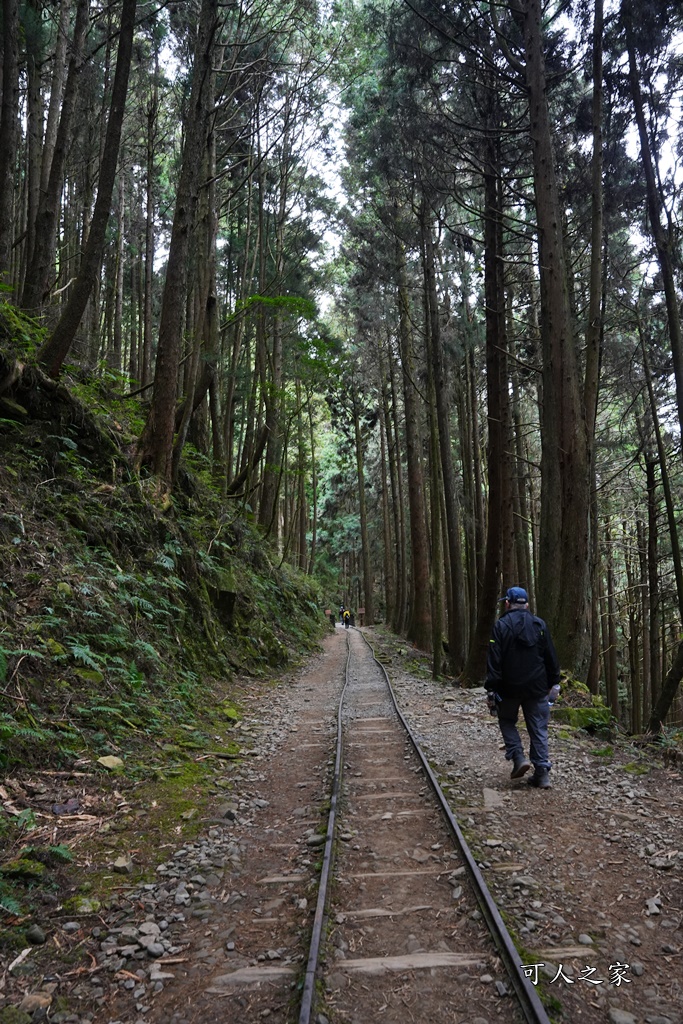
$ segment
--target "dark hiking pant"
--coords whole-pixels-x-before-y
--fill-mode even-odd
[[[497,705],[499,726],[505,743],[505,758],[514,762],[522,761],[526,756],[517,727],[518,715],[521,707],[528,731],[530,743],[529,758],[536,769],[542,772],[550,770],[551,766],[548,753],[548,727],[550,712],[547,696],[540,698],[503,698]]]

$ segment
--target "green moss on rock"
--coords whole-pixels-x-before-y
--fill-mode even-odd
[[[31,1016],[27,1013],[17,1007],[9,1006],[0,1010],[0,1024],[31,1024]]]
[[[601,728],[609,728],[612,721],[612,715],[610,709],[603,705],[595,705],[591,707],[557,707],[553,712],[554,718],[575,728],[579,728],[591,731]]]
[[[0,873],[9,878],[24,879],[28,881],[41,880],[45,876],[47,869],[45,865],[36,860],[26,857],[20,857],[6,863],[0,867]]]

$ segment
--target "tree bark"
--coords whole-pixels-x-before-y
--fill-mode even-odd
[[[476,628],[471,640],[468,656],[462,675],[463,683],[475,684],[484,678],[488,647],[501,585],[501,546],[503,515],[503,500],[504,424],[507,418],[505,404],[509,401],[505,354],[507,343],[506,338],[502,238],[502,199],[498,142],[494,138],[489,143],[484,172],[485,207],[484,216],[484,260],[486,323],[486,375],[488,422],[488,506],[486,548],[481,591],[478,607]]]
[[[549,112],[543,43],[541,0],[524,0],[524,38],[537,222],[541,303],[541,343],[543,362],[543,380],[541,477],[542,481],[538,597],[539,613],[548,620],[561,664],[582,676],[587,668],[590,649],[588,602],[590,463],[588,431],[579,384],[578,362],[569,302],[561,210],[555,165]]]
[[[466,623],[464,611],[464,592],[459,505],[451,442],[450,406],[441,338],[431,227],[427,219],[427,209],[423,207],[421,221],[423,248],[423,260],[428,317],[427,331],[428,347],[427,357],[431,362],[433,384],[437,421],[438,443],[446,511],[446,538],[450,568],[449,580],[450,594],[448,631],[450,673],[456,675],[462,670],[465,657],[466,633]],[[438,495],[432,496],[432,502],[436,502]]]
[[[18,139],[19,74],[18,61],[18,0],[3,0],[3,52],[2,75],[2,100],[0,108],[0,276],[9,273],[13,236],[13,222],[14,184]]]
[[[429,553],[425,515],[424,486],[419,418],[418,397],[415,388],[414,364],[404,255],[401,244],[397,240],[397,274],[399,317],[399,324],[405,417],[406,451],[412,568],[410,614],[407,636],[419,649],[431,651],[431,606],[429,576]]]
[[[110,216],[131,64],[137,0],[123,0],[117,59],[106,136],[95,207],[82,262],[72,292],[53,334],[39,351],[38,357],[52,377],[57,376],[73,342],[101,267],[106,231]]]
[[[674,501],[665,449],[643,332],[639,323],[640,340],[644,374],[649,401],[651,418],[656,442],[657,452],[669,530],[678,608],[683,608],[683,560],[681,554]],[[673,677],[670,671],[660,694],[657,690],[657,666],[661,664],[659,656],[653,651],[652,661],[653,671],[651,682],[651,692],[653,707],[649,728],[653,731],[652,724],[658,717],[660,725],[670,708],[676,695],[676,689],[673,685]],[[652,548],[649,552],[651,579],[651,586],[657,595],[656,554],[657,527],[654,472],[652,466],[646,462],[646,469],[648,484],[648,502]],[[659,614],[659,601],[650,596],[654,611]],[[658,623],[651,623],[651,629],[656,632]]]
[[[396,362],[393,353],[389,347],[387,355],[391,403],[387,410],[387,425],[388,452],[392,479],[392,492],[395,501],[394,522],[397,555],[396,570],[397,583],[395,608],[392,628],[399,636],[405,632],[407,624],[408,582],[408,557],[406,531],[406,521],[407,515],[404,498],[405,488],[399,438],[398,390],[396,380]]]
[[[40,186],[43,120],[43,105],[41,91],[41,67],[43,56],[42,48],[40,44],[40,30],[27,33],[26,45],[27,77],[26,118],[26,164],[27,192],[26,215],[26,234],[24,247],[25,259],[27,266],[35,243],[35,226],[40,193]],[[31,0],[32,18],[39,23],[41,11],[38,0]]]
[[[83,54],[89,22],[89,0],[78,0],[71,55],[60,115],[53,142],[51,133],[54,129],[56,96],[51,95],[42,168],[41,192],[36,217],[35,242],[30,262],[27,268],[21,302],[23,308],[31,310],[42,306],[49,292],[51,272],[54,268],[55,247],[60,209],[60,198],[64,181],[64,170],[71,139],[72,120],[80,84],[84,58]],[[60,88],[60,82],[53,77],[53,88],[55,92]]]
[[[662,723],[673,702],[683,677],[683,641],[679,645],[675,659],[664,681],[659,698],[652,712],[648,726],[649,731],[653,733],[661,732]]]
[[[311,481],[312,503],[312,532],[307,571],[309,575],[313,575],[315,570],[317,547],[318,498],[318,477],[316,461],[316,443],[313,414],[313,397],[310,392],[307,396],[311,458]]]
[[[678,230],[673,224],[667,229],[662,223],[663,201],[657,183],[645,112],[638,67],[638,59],[633,28],[633,13],[631,0],[622,0],[622,17],[624,21],[629,62],[629,79],[640,143],[641,157],[647,192],[647,206],[652,236],[656,249],[664,290],[675,383],[679,424],[683,432],[683,332],[674,269],[674,250],[678,243]]]
[[[356,392],[354,390],[353,401],[353,411],[359,511],[361,538],[363,575],[364,606],[365,608],[364,625],[374,625],[374,606],[373,579],[371,565],[368,527],[367,506],[365,491],[365,480],[363,450],[363,443],[361,433],[360,418]]]
[[[201,171],[205,153],[209,111],[208,99],[211,87],[211,63],[217,19],[217,0],[202,0],[195,50],[191,92],[185,119],[185,141],[180,179],[178,186],[160,318],[158,349],[151,408],[138,445],[138,463],[149,465],[163,487],[170,487],[172,478],[172,462],[175,409],[191,241],[199,192]]]

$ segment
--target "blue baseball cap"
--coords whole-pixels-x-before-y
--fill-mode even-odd
[[[524,604],[528,603],[528,596],[526,590],[518,586],[514,586],[509,588],[504,596],[499,600],[506,601],[512,604]]]

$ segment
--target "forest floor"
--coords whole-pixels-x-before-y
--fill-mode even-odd
[[[238,736],[248,755],[234,761],[218,759],[207,783],[185,794],[190,805],[181,816],[160,817],[153,846],[136,844],[138,829],[155,811],[144,788],[120,780],[104,793],[98,776],[38,772],[0,780],[1,799],[53,817],[53,841],[73,839],[78,864],[55,870],[55,898],[46,902],[44,915],[11,925],[21,940],[0,973],[0,1024],[23,1024],[46,1018],[58,1024],[195,1024],[293,1021],[313,907],[316,859],[329,781],[329,736],[334,728],[334,704],[343,683],[345,633],[338,628],[303,669],[275,682],[247,681]],[[599,738],[552,723],[553,789],[539,792],[510,779],[495,720],[488,715],[483,693],[430,680],[426,660],[407,644],[379,629],[366,632],[379,649],[403,711],[427,752],[531,976],[536,980],[552,1021],[594,1024],[680,1024],[683,1017],[683,774],[680,766],[624,737]],[[465,1024],[510,1020],[504,997],[492,1013],[490,999],[473,1006]],[[263,979],[250,994],[235,990],[230,981],[239,969]],[[87,881],[102,864],[110,868],[106,894]],[[316,1021],[338,1021],[331,991]],[[128,855],[115,857],[107,824],[118,822],[116,852],[127,843]],[[415,1007],[398,1019],[431,1024]],[[275,851],[281,873],[268,875]],[[370,1024],[344,1017],[344,1024]]]

